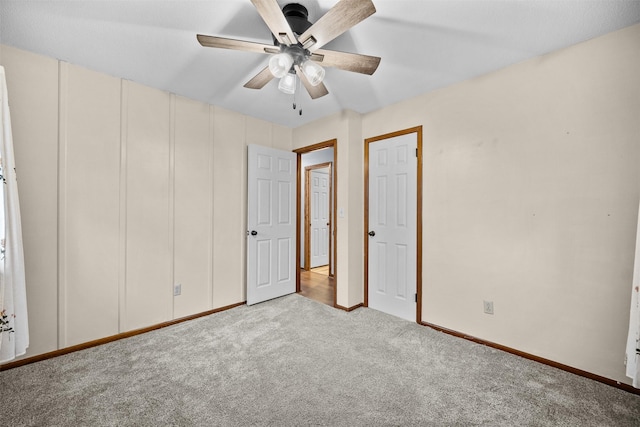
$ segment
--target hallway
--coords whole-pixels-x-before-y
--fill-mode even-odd
[[[300,271],[300,295],[301,295],[327,305],[334,306],[335,282],[334,278],[328,275],[328,266],[324,266],[322,267],[314,268],[309,271],[302,269]]]

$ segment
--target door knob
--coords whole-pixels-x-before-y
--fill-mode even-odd
[[[253,230],[249,233],[253,236],[256,236],[258,234],[256,230]]]
[[[369,236],[374,237],[375,235],[375,231],[371,231],[367,234],[369,234]]]

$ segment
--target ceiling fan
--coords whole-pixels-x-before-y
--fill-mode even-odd
[[[299,78],[313,100],[328,94],[326,86],[322,83],[325,73],[323,66],[333,67],[348,71],[371,75],[376,71],[380,61],[379,57],[322,49],[320,48],[377,11],[371,0],[341,0],[314,24],[308,22],[308,11],[303,5],[295,3],[285,5],[282,10],[276,0],[251,0],[273,35],[273,45],[252,42],[198,34],[197,39],[202,46],[271,54],[269,65],[246,83],[244,87],[259,90],[276,77],[280,79],[278,87],[282,92],[292,94],[296,91],[296,78]]]

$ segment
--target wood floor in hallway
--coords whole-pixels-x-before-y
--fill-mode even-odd
[[[334,278],[328,275],[328,266],[323,266],[308,271],[301,269],[300,272],[300,286],[301,288],[300,295],[331,306],[334,306],[335,281]]]

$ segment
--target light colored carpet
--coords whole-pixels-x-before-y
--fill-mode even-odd
[[[473,425],[504,426],[640,426],[640,397],[593,381],[364,308],[346,313],[295,294],[251,307],[244,306],[157,331],[0,373],[0,424],[14,426],[243,426],[254,425],[287,426],[323,425],[336,426],[415,425],[428,426]]]

